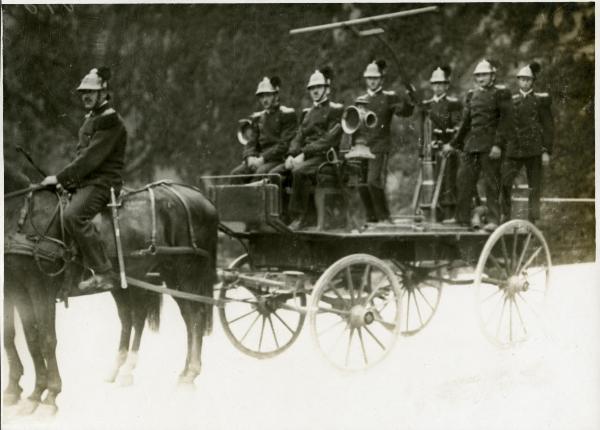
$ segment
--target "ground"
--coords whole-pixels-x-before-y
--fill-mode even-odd
[[[473,308],[472,291],[467,287],[451,286],[444,290],[440,309],[429,326],[415,337],[401,339],[392,354],[376,367],[360,374],[342,374],[322,361],[305,330],[293,347],[282,355],[269,360],[257,360],[243,355],[230,345],[217,322],[214,333],[205,342],[202,374],[198,377],[195,390],[176,389],[176,378],[184,363],[185,331],[176,306],[170,298],[165,299],[160,334],[147,332],[143,341],[134,386],[123,388],[103,382],[103,377],[113,360],[117,345],[119,326],[113,299],[107,294],[71,300],[70,309],[58,308],[58,356],[63,378],[63,392],[59,398],[59,414],[50,420],[10,417],[5,408],[2,420],[2,429],[202,429],[404,429],[487,429],[552,429],[579,430],[600,428],[600,317],[599,267],[591,264],[554,267],[552,289],[549,296],[552,332],[548,338],[526,344],[516,349],[500,350],[489,344],[479,332]],[[25,361],[28,376],[22,381],[29,391],[32,384],[30,361]],[[6,380],[6,356],[2,354],[2,378]],[[25,346],[20,335],[19,346]]]

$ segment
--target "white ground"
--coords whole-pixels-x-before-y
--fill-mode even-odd
[[[63,380],[63,392],[59,398],[60,413],[51,421],[38,421],[31,418],[2,418],[3,429],[233,429],[457,429],[528,429],[600,429],[600,270],[592,264],[555,267],[550,301],[552,317],[552,337],[511,350],[499,350],[489,344],[479,332],[473,310],[472,293],[468,287],[449,287],[444,290],[441,306],[429,327],[415,337],[401,340],[392,354],[376,367],[362,374],[342,374],[325,364],[314,349],[306,329],[293,347],[282,355],[273,359],[261,361],[243,355],[229,344],[217,321],[214,334],[205,341],[202,372],[193,391],[177,391],[175,381],[184,362],[185,334],[183,323],[174,302],[165,298],[160,334],[145,332],[134,386],[123,388],[101,382],[116,352],[119,324],[112,298],[107,294],[72,300],[69,310],[58,307],[59,359]],[[27,392],[33,385],[31,361],[27,358],[24,382]],[[6,357],[2,354],[2,378],[7,376]]]

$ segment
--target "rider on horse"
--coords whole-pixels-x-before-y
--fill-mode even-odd
[[[127,137],[127,133],[122,120],[109,103],[108,82],[111,73],[108,68],[98,68],[90,71],[82,80],[77,90],[80,94],[83,105],[89,111],[79,131],[79,139],[76,150],[76,158],[56,175],[46,177],[41,184],[45,186],[60,185],[72,193],[71,201],[64,213],[64,225],[71,238],[75,241],[86,265],[93,275],[79,284],[79,289],[83,290],[112,288],[111,264],[98,231],[92,223],[92,218],[104,209],[110,200],[110,188],[114,187],[117,193],[122,184],[122,175]]]

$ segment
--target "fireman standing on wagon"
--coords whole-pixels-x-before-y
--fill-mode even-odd
[[[511,190],[515,179],[521,169],[525,167],[529,189],[529,221],[536,222],[540,217],[540,200],[542,184],[542,166],[548,165],[553,143],[554,126],[551,105],[551,99],[548,93],[534,92],[533,88],[536,77],[540,70],[539,64],[533,63],[522,68],[517,75],[519,92],[512,96],[515,133],[515,140],[508,145],[506,155],[502,168],[502,203],[503,215],[506,220],[511,218]]]
[[[460,124],[462,109],[462,104],[457,98],[447,95],[451,70],[448,66],[435,68],[429,80],[433,91],[433,97],[423,102],[423,108],[428,114],[431,121],[433,138],[440,146],[435,148],[436,165],[440,168],[443,156],[442,151],[443,145],[447,145],[457,132]],[[458,167],[458,157],[457,152],[447,152],[439,203],[442,209],[442,220],[451,221],[455,216],[455,210],[457,195],[456,179]]]
[[[365,129],[363,136],[367,145],[376,157],[368,161],[367,190],[360,193],[367,212],[367,220],[371,222],[387,221],[391,218],[385,193],[386,178],[388,158],[391,147],[390,126],[393,115],[408,117],[412,115],[414,109],[414,105],[409,97],[400,95],[392,91],[383,90],[383,86],[386,64],[382,59],[368,64],[363,74],[368,92],[362,96],[367,99],[369,109],[377,115],[377,124],[372,128]]]
[[[485,189],[487,212],[487,223],[483,228],[489,232],[496,229],[500,220],[501,160],[503,150],[512,133],[511,112],[511,93],[503,85],[495,85],[495,68],[488,60],[483,60],[475,67],[474,74],[477,87],[468,91],[466,98],[462,121],[457,134],[444,149],[447,154],[454,148],[463,151],[457,179],[458,193],[456,219],[460,225],[469,225],[471,217],[472,200],[480,174],[483,174]]]
[[[329,100],[329,96],[331,80],[331,72],[327,67],[314,72],[310,77],[307,86],[313,105],[304,110],[301,122],[296,134],[291,143],[287,158],[283,167],[292,171],[292,191],[289,210],[292,221],[289,228],[295,230],[306,226],[310,200],[310,192],[319,166],[326,161],[326,154],[332,148],[337,150],[341,136],[341,127],[340,122],[343,111],[343,105]]]
[[[109,103],[108,82],[111,74],[108,68],[98,68],[90,71],[82,80],[77,90],[80,94],[83,105],[89,111],[79,131],[79,139],[76,150],[77,157],[56,175],[46,177],[40,184],[46,186],[59,184],[72,192],[72,198],[64,213],[64,225],[70,237],[75,241],[85,263],[92,272],[92,276],[78,284],[80,290],[106,289],[112,288],[111,264],[98,231],[92,223],[93,217],[104,209],[110,200],[110,188],[115,187],[117,191],[121,188],[127,135],[122,119]]]
[[[283,162],[291,140],[296,132],[297,124],[297,117],[294,109],[281,105],[279,101],[279,90],[281,82],[278,77],[264,77],[259,83],[255,94],[264,110],[253,113],[250,119],[244,121],[240,128],[239,139],[245,146],[243,156],[245,160],[230,173],[233,175],[256,174],[265,174]]]

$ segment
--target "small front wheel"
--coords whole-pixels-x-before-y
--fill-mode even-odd
[[[316,346],[327,360],[336,367],[345,370],[359,370],[367,368],[381,361],[391,350],[399,336],[401,311],[400,303],[402,291],[394,273],[382,260],[368,254],[353,254],[340,259],[328,268],[317,281],[310,300],[309,319],[312,336]]]

